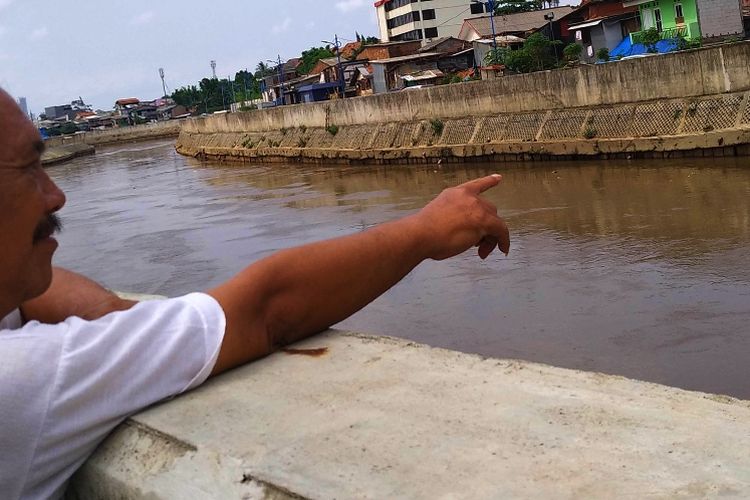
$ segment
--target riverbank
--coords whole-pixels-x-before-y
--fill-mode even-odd
[[[521,361],[486,358],[428,347],[401,340],[330,331],[293,346],[300,351],[280,352],[217,378],[197,390],[135,416],[113,433],[75,477],[70,492],[74,498],[418,498],[600,498],[747,497],[750,493],[750,435],[745,430],[750,417],[750,402],[683,390],[596,373],[568,370]]]
[[[59,136],[46,139],[45,144],[49,149],[57,147],[84,144],[94,146],[144,141],[175,137],[179,135],[182,125],[186,119],[146,124],[133,126],[83,132],[68,136]]]
[[[750,42],[576,68],[505,77],[494,80],[433,87],[412,91],[199,118],[185,124],[175,145],[178,152],[192,157],[232,161],[336,163],[432,163],[440,159],[448,162],[614,158],[653,158],[699,156],[750,156],[750,76],[746,70],[750,63]]]
[[[78,157],[95,154],[95,147],[87,144],[69,144],[66,145],[47,147],[42,155],[41,162],[43,166],[49,166],[71,160]]]

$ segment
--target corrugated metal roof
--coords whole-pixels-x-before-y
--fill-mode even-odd
[[[560,7],[535,11],[512,14],[494,16],[495,30],[496,35],[511,32],[519,32],[536,31],[550,22],[544,18],[545,14],[553,13],[555,17],[554,20],[557,21],[576,10],[571,6]],[[469,26],[481,37],[491,37],[492,35],[490,16],[482,16],[484,17],[471,18],[464,20],[464,27]]]
[[[395,57],[386,59],[376,60],[370,61],[371,64],[383,64],[399,62],[403,62],[411,60],[415,60],[425,58],[435,57],[443,55],[439,53],[420,53],[422,54],[417,54],[402,56]]]

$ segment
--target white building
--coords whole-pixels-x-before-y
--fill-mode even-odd
[[[26,97],[19,97],[17,102],[24,115],[29,116],[27,101]]]
[[[464,19],[485,15],[486,4],[473,2],[469,0],[378,0],[375,4],[379,27],[381,42],[416,40],[428,40],[445,37],[457,37]]]

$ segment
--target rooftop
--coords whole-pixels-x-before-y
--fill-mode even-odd
[[[545,19],[546,14],[553,13],[555,22],[559,20],[576,10],[576,8],[571,6],[559,7],[535,11],[504,15],[500,15],[494,16],[495,30],[496,34],[523,32],[535,31],[543,27],[549,23],[549,20]],[[464,24],[461,30],[462,34],[468,26],[472,29],[481,37],[492,37],[492,32],[490,16],[481,16],[483,17],[469,18],[464,20]]]

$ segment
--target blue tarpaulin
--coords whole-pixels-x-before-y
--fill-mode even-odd
[[[609,53],[611,58],[623,57],[646,54],[649,52],[644,44],[632,44],[630,37],[626,36],[620,44]],[[665,53],[677,50],[677,39],[669,39],[667,40],[660,40],[656,45],[657,53]]]

